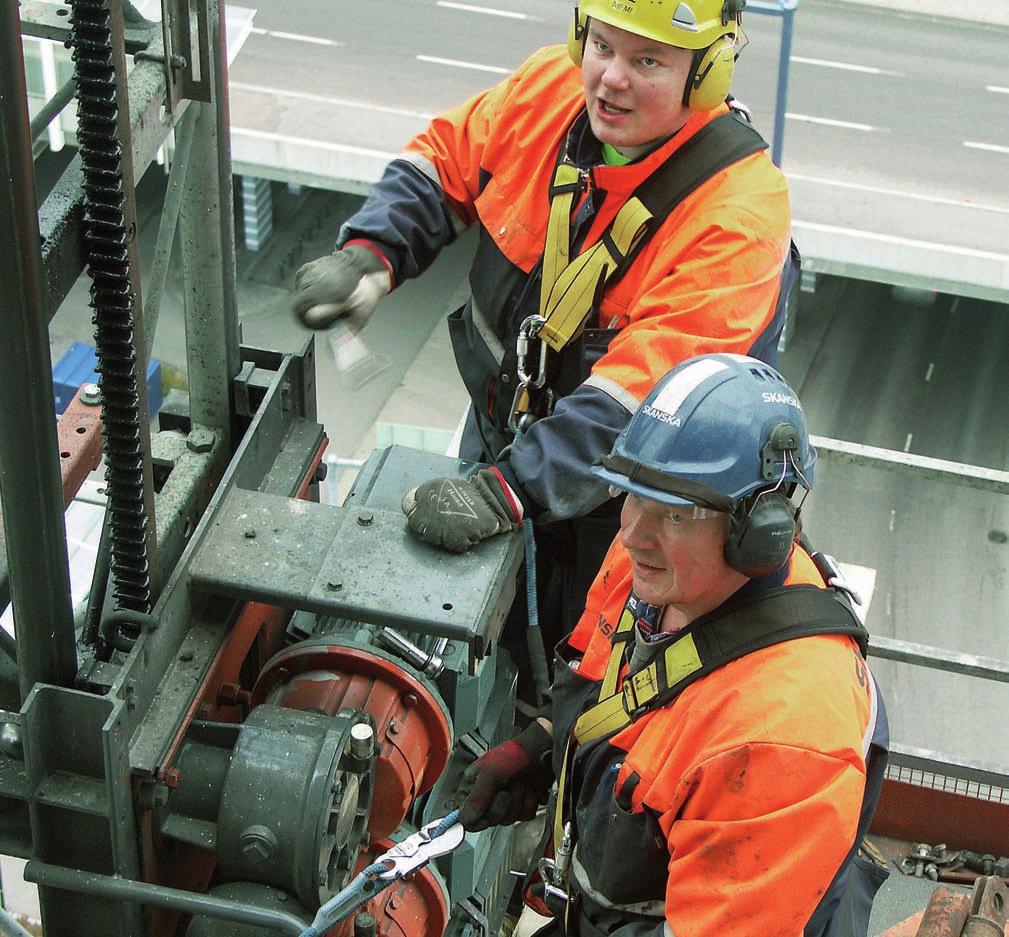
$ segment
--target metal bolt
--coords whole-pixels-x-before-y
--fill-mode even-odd
[[[0,752],[19,761],[23,759],[23,748],[21,728],[19,724],[15,724],[7,721],[0,726]]]
[[[338,580],[331,580],[326,583],[326,588],[331,591],[340,591],[343,587],[342,581]]]
[[[216,441],[216,434],[210,430],[206,429],[194,429],[188,434],[186,442],[187,447],[191,452],[198,453],[205,453],[211,451]]]
[[[247,529],[244,534],[246,539],[255,539],[257,535],[255,529]]]
[[[161,771],[161,779],[166,787],[174,789],[179,787],[181,783],[182,777],[180,770],[175,767],[170,767]]]
[[[352,727],[350,733],[350,747],[351,753],[355,758],[362,759],[370,758],[374,749],[374,731],[368,723],[360,722]]]
[[[398,726],[394,721],[390,721],[389,725],[387,730],[389,735],[397,735],[400,730]]]
[[[179,655],[179,660],[183,662],[187,662],[192,661],[194,657],[194,653],[192,649],[187,648],[182,651]]]
[[[97,406],[101,404],[101,396],[99,386],[93,383],[88,383],[83,388],[80,397],[80,401],[86,405],[91,406]]]
[[[408,691],[402,698],[403,705],[408,708],[415,708],[418,704],[419,700],[416,694]]]
[[[259,824],[254,824],[243,831],[240,837],[240,847],[244,856],[252,862],[261,862],[271,858],[277,853],[277,836],[266,826]]]
[[[358,525],[364,527],[370,526],[373,522],[374,518],[374,514],[370,511],[363,511],[358,514],[357,521]]]
[[[290,681],[292,677],[291,671],[285,667],[281,667],[277,669],[276,674],[277,679],[282,683],[286,683]]]

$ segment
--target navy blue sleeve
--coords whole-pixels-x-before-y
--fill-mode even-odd
[[[536,422],[529,431],[505,450],[497,465],[522,501],[527,513],[538,521],[552,521],[584,515],[609,499],[608,487],[591,474],[592,463],[609,452],[617,436],[631,417],[630,412],[612,397],[596,387],[584,384],[558,402],[553,414]]]
[[[423,172],[405,159],[396,159],[389,164],[380,180],[374,185],[361,208],[341,227],[336,246],[340,247],[349,240],[363,238],[375,243],[391,263],[395,284],[417,276],[429,267],[443,247],[455,240],[460,223],[445,198],[441,187]]]

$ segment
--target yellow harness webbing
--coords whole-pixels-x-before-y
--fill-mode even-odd
[[[692,633],[688,633],[670,643],[661,656],[640,670],[627,676],[618,690],[618,681],[623,662],[626,636],[634,627],[635,615],[626,605],[612,638],[613,645],[600,687],[598,701],[578,717],[567,741],[558,786],[557,807],[554,820],[555,842],[559,843],[563,834],[563,817],[568,814],[565,808],[566,784],[569,765],[575,747],[616,732],[630,724],[641,707],[645,707],[666,688],[701,668],[702,664]],[[666,676],[663,681],[660,666]]]
[[[540,316],[545,320],[538,337],[557,353],[580,333],[603,283],[612,275],[645,235],[652,214],[637,197],[630,198],[621,208],[600,241],[570,261],[570,219],[574,200],[579,190],[580,171],[568,162],[557,165],[550,193],[551,201],[544,252],[540,299]]]

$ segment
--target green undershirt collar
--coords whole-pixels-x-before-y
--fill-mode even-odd
[[[606,165],[611,166],[621,166],[629,164],[632,160],[622,154],[614,147],[607,143],[603,143],[602,148],[603,160]]]

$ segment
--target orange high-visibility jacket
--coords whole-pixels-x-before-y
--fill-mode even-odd
[[[461,455],[496,460],[531,515],[551,519],[580,516],[606,501],[608,492],[588,471],[593,460],[609,450],[616,435],[655,382],[673,366],[696,353],[733,352],[774,356],[772,337],[782,323],[772,322],[782,268],[789,250],[790,212],[786,181],[764,152],[749,156],[715,174],[673,210],[618,282],[606,288],[583,336],[562,354],[553,383],[561,402],[502,456],[499,449],[512,440],[506,421],[516,384],[515,339],[522,318],[538,311],[539,271],[549,211],[548,189],[562,148],[586,174],[587,189],[572,221],[573,256],[597,242],[633,190],[700,128],[727,109],[696,114],[665,144],[638,161],[622,167],[603,165],[600,145],[588,127],[581,76],[560,46],[539,50],[502,83],[436,118],[389,167],[360,210],[342,227],[338,244],[363,237],[379,247],[391,263],[395,283],[418,274],[431,263],[441,248],[468,226],[479,228],[479,244],[470,275],[472,301],[450,319],[457,361],[472,398],[475,423]]]
[[[791,640],[742,656],[692,683],[664,707],[645,713],[623,730],[577,748],[572,772],[575,839],[572,878],[580,914],[573,932],[586,937],[620,928],[621,935],[649,933],[692,937],[830,934],[829,919],[850,875],[856,841],[865,831],[878,798],[888,741],[885,715],[872,677],[853,638],[841,635],[820,635]],[[616,540],[590,592],[584,616],[559,652],[554,689],[555,762],[559,760],[576,716],[598,699],[598,685],[611,654],[611,637],[631,590],[632,577],[628,555]],[[739,593],[784,585],[825,584],[807,554],[799,546],[780,574],[748,583]]]

